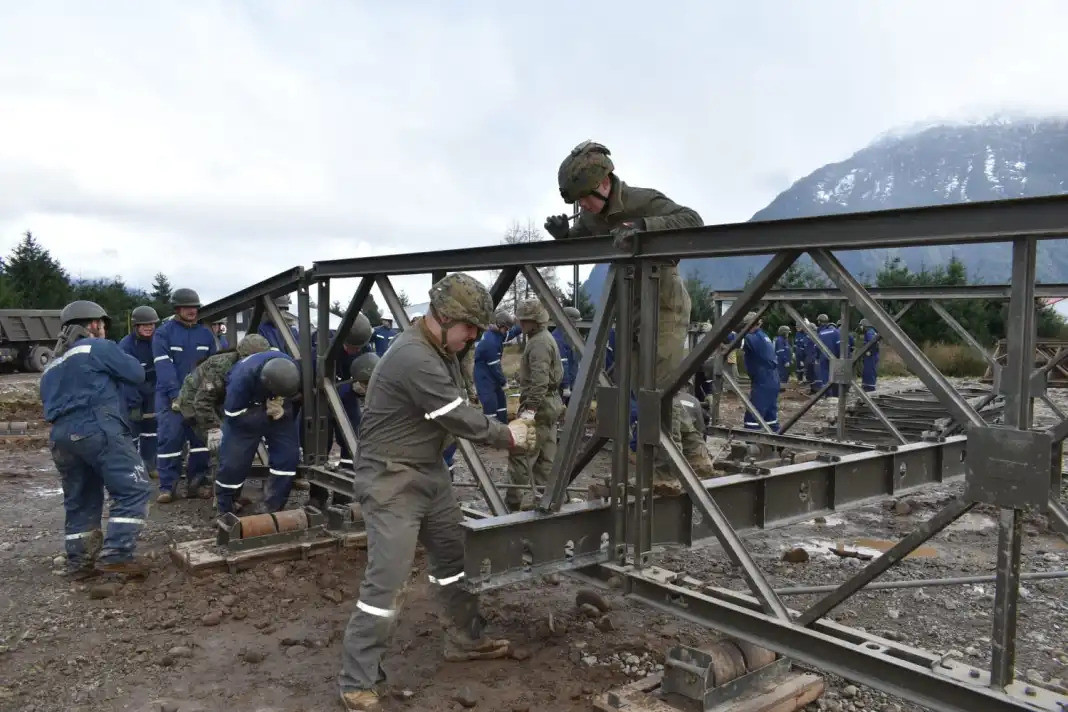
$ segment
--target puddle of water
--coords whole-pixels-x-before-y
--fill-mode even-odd
[[[856,545],[885,552],[894,546],[897,542],[886,540],[867,538],[860,538],[855,540]],[[933,546],[922,545],[916,549],[904,558],[936,558],[939,554]]]
[[[986,515],[970,512],[961,516],[952,524],[947,527],[947,530],[956,531],[970,531],[974,532],[992,529],[997,527],[997,522],[992,518]]]
[[[838,542],[824,539],[814,539],[800,542],[793,546],[805,549],[811,557],[818,555],[828,558],[835,559],[842,558],[830,551],[837,548],[841,544],[846,550],[855,551],[860,554],[874,558],[880,556],[883,552],[878,549],[856,544],[846,541],[842,541]]]
[[[815,526],[840,526],[846,523],[843,517],[835,515],[823,517],[824,521],[817,523],[814,518],[803,523]]]

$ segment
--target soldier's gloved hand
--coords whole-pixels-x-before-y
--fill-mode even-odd
[[[518,413],[518,418],[525,421],[533,422],[535,418],[535,411],[527,409],[522,411]]]
[[[170,405],[170,409],[174,412],[180,412],[180,407],[177,400],[176,399],[171,401]]]
[[[129,418],[131,422],[140,422],[143,420],[143,416],[142,412],[140,408],[132,408],[129,412]]]
[[[565,239],[569,233],[568,215],[562,214],[560,215],[550,216],[546,221],[544,225],[545,229],[556,239]]]
[[[613,238],[613,246],[617,249],[632,253],[636,252],[637,244],[635,237],[637,233],[645,229],[645,222],[644,218],[634,218],[623,223],[611,231]]]
[[[275,397],[267,400],[265,406],[268,417],[273,420],[280,420],[284,415],[284,399],[280,397]]]
[[[366,395],[366,387],[363,383],[355,382],[352,387],[354,392],[358,395]]]
[[[222,434],[220,428],[212,428],[206,432],[206,444],[210,451],[217,451],[221,443]]]
[[[562,392],[562,397],[565,399],[569,399],[571,396],[571,391],[569,388],[565,388]]]
[[[510,431],[512,440],[511,448],[515,450],[529,451],[535,448],[537,443],[536,430],[532,420],[516,419],[509,422],[508,427]]]

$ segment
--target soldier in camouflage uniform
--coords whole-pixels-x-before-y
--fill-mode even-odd
[[[577,145],[559,166],[558,181],[561,195],[567,204],[578,203],[582,209],[574,225],[569,227],[567,215],[550,216],[544,226],[556,240],[612,233],[617,248],[633,252],[636,232],[699,227],[704,224],[698,213],[673,201],[657,190],[630,186],[617,177],[608,149],[601,144],[587,141]],[[658,332],[655,374],[660,385],[683,360],[692,301],[678,270],[678,259],[660,262]],[[659,491],[668,494],[678,491],[678,486],[663,457],[658,457],[656,478]],[[681,446],[678,423],[682,416],[677,403],[673,402],[671,421],[672,438]],[[633,357],[631,375],[634,389],[638,387],[638,359]],[[637,355],[638,332],[635,328],[634,350]]]
[[[698,476],[708,478],[716,476],[705,439],[706,420],[707,416],[698,399],[689,393],[681,392],[674,398],[682,414],[680,421],[680,436],[682,452]]]
[[[479,613],[479,598],[459,585],[464,577],[464,546],[460,512],[442,456],[447,442],[456,437],[502,449],[535,447],[535,429],[524,419],[504,424],[466,405],[461,372],[456,356],[493,320],[493,303],[485,287],[469,275],[454,272],[431,287],[429,313],[397,337],[376,366],[369,382],[359,432],[359,446],[354,471],[354,494],[361,507],[367,535],[367,561],[357,603],[345,632],[339,685],[343,704],[350,710],[380,710],[379,691],[386,678],[381,663],[399,612],[402,595],[414,560],[417,543],[423,544],[429,563],[429,579],[444,607],[445,659],[453,661],[500,658],[509,654],[509,641],[491,639],[484,635],[485,620]]]
[[[475,348],[472,344],[464,353],[461,360],[461,368],[464,388],[466,392],[469,402],[474,405],[478,403],[477,389],[475,387],[473,372],[474,366],[474,356]]]
[[[236,349],[228,350],[212,355],[196,367],[184,380],[176,402],[183,419],[192,426],[198,437],[206,443],[211,452],[213,469],[217,469],[218,445],[221,438],[221,409],[224,396],[226,376],[237,361],[252,354],[270,349],[270,344],[266,338],[258,334],[250,334],[241,339]],[[187,497],[211,498],[211,485],[206,482],[197,488],[187,491]]]
[[[549,321],[548,311],[536,298],[519,303],[516,313],[516,318],[527,338],[519,370],[520,398],[518,409],[519,418],[532,423],[536,429],[537,449],[531,452],[514,453],[509,456],[508,472],[510,483],[517,485],[529,485],[533,476],[534,485],[547,486],[557,448],[557,422],[564,408],[560,393],[560,387],[563,376],[563,367],[557,343],[546,327]],[[512,510],[533,508],[534,492],[509,488],[505,501]]]

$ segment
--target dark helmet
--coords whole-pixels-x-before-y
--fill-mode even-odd
[[[65,326],[71,322],[82,321],[103,320],[106,324],[110,324],[110,318],[102,307],[98,304],[94,302],[86,300],[77,300],[66,305],[62,310],[60,315],[61,325]]]
[[[131,317],[132,324],[136,326],[140,325],[155,324],[159,322],[159,318],[157,313],[153,307],[145,305],[136,307],[132,312]]]
[[[558,173],[558,182],[561,195],[565,202],[571,204],[593,192],[610,173],[614,172],[614,164],[609,157],[610,152],[604,145],[590,141],[585,141],[574,148],[561,164]]]
[[[296,363],[287,357],[280,356],[268,360],[262,367],[260,373],[260,381],[266,390],[274,395],[288,398],[296,395],[300,391],[301,383],[299,368]]]
[[[476,279],[464,273],[454,273],[446,276],[433,285],[429,291],[430,305],[436,318],[448,321],[464,322],[484,329],[492,322],[494,308],[493,301],[486,287]]]
[[[202,306],[198,293],[195,290],[187,288],[179,288],[173,292],[171,301],[173,307],[198,307]]]
[[[353,360],[350,366],[350,376],[356,381],[363,384],[367,384],[371,377],[373,371],[380,359],[376,353],[366,353],[359,356]]]
[[[290,307],[291,303],[291,297],[287,294],[285,294],[274,298],[273,302],[278,308],[283,309]]]
[[[358,348],[364,347],[370,340],[373,334],[373,331],[368,318],[361,311],[357,316],[352,326],[345,336],[343,344]]]

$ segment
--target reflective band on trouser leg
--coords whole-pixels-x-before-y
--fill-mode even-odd
[[[396,614],[396,609],[387,609],[375,607],[365,603],[362,601],[357,601],[356,607],[359,610],[374,616],[382,618],[393,618]]]
[[[277,421],[271,421],[267,428],[266,440],[267,444],[269,476],[267,481],[264,504],[269,512],[279,511],[285,508],[297,471],[300,450],[299,445],[299,424],[291,418],[284,418]]]
[[[429,581],[440,586],[447,586],[455,583],[461,580],[465,577],[465,572],[461,572],[451,576],[441,578],[437,578],[432,575],[428,575]]]
[[[215,492],[220,514],[232,512],[234,499],[238,496],[245,481],[245,475],[251,465],[260,441],[261,433],[234,427],[229,419],[224,419],[222,426],[222,438],[218,453],[219,465],[215,480]]]
[[[187,465],[187,474],[189,485],[200,486],[208,476],[210,467],[210,452],[202,438],[189,425],[185,425],[185,435],[189,443],[189,455]]]

